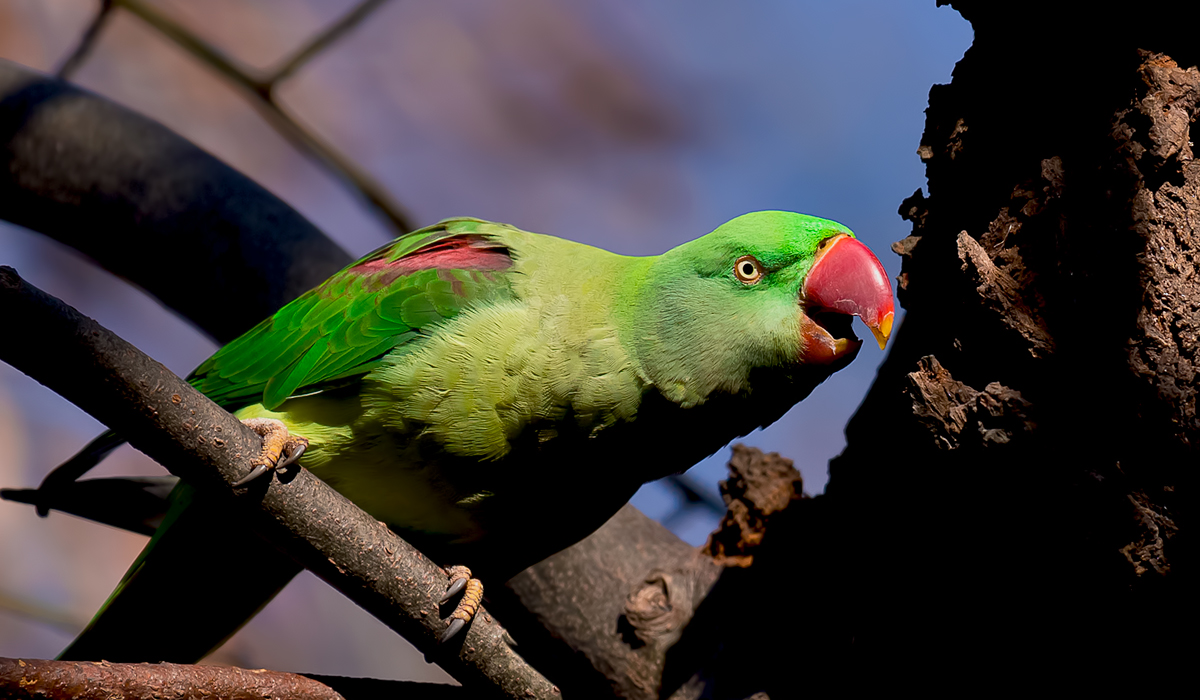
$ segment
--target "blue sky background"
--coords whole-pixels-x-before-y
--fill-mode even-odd
[[[945,82],[971,40],[970,26],[955,11],[926,2],[852,0],[847,2],[660,0],[629,3],[540,0],[393,2],[283,85],[279,98],[303,124],[375,175],[421,224],[460,214],[497,220],[630,254],[655,254],[707,232],[734,216],[760,209],[787,209],[847,223],[875,251],[894,278],[900,261],[888,248],[910,230],[895,212],[902,200],[925,183],[917,155],[930,85]],[[332,178],[288,146],[231,87],[132,17],[117,16],[76,78],[83,86],[156,118],[262,183],[298,209],[355,255],[391,238],[387,228]],[[16,505],[0,503],[0,560],[22,564],[0,571],[0,655],[53,656],[106,596],[144,540],[61,516],[40,520]],[[418,660],[398,665],[395,636],[310,577],[302,577],[222,650],[221,660],[252,666],[385,677],[441,677]],[[41,236],[0,223],[0,261],[97,319],[183,375],[215,349],[209,341],[140,293]],[[289,0],[162,0],[154,4],[251,69],[272,66],[354,3]],[[101,429],[95,421],[10,368],[0,365],[0,485],[32,485]],[[795,459],[810,494],[824,489],[828,460],[844,446],[843,427],[865,394],[884,354],[866,344],[859,358],[776,424],[742,441]],[[62,61],[98,4],[92,0],[0,0],[0,57],[50,72]],[[693,544],[703,542],[716,517],[703,509],[682,510],[673,490],[651,483],[634,502]],[[104,465],[104,473],[159,473],[156,466],[128,448]],[[714,495],[729,454],[725,449],[688,473]],[[34,619],[30,606],[64,618],[58,626]]]

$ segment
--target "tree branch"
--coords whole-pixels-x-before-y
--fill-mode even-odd
[[[106,269],[137,284],[224,344],[294,298],[315,286],[352,259],[345,252],[290,207],[245,176],[154,121],[62,82],[0,59],[0,218],[45,234],[93,258]],[[212,294],[226,294],[222,304]]]
[[[118,695],[125,700],[208,700],[215,697],[233,700],[347,700],[328,685],[297,674],[263,670],[250,670],[228,667],[169,664],[126,664],[0,658],[0,695],[15,700],[108,700]]]
[[[357,678],[204,665],[125,663],[0,658],[0,696],[14,700],[111,700],[118,694],[124,700],[210,700],[217,698],[232,700],[364,700],[394,696],[406,700],[453,700],[477,697],[469,688],[444,684]]]
[[[438,599],[449,583],[444,571],[307,471],[290,469],[286,476],[234,494],[232,484],[246,472],[249,457],[261,450],[258,436],[166,369],[92,320],[20,279],[11,268],[0,267],[0,306],[7,331],[0,340],[0,357],[76,404],[129,439],[133,445],[196,486],[229,501],[231,508],[244,516],[247,525],[405,637],[466,686],[508,697],[556,697],[559,691],[520,659],[506,643],[504,630],[482,609],[460,644],[439,647],[437,640],[445,625],[438,614]]]

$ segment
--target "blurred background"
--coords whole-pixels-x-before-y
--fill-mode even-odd
[[[457,214],[496,220],[633,255],[657,254],[751,210],[786,209],[839,220],[857,232],[895,277],[900,261],[888,248],[910,230],[895,212],[901,200],[925,183],[917,149],[929,86],[945,81],[972,39],[968,22],[932,1],[648,0],[637,3],[536,0],[327,0],[140,0],[111,13],[70,80],[163,123],[267,187],[357,257],[396,235],[389,221],[331,172],[279,133],[236,81],[165,35],[155,17],[183,28],[247,76],[267,76],[358,7],[360,19],[274,86],[280,112],[334,155],[361,169],[420,226]],[[144,538],[59,514],[40,520],[29,506],[0,501],[0,657],[53,658],[101,604],[145,542]],[[401,639],[310,575],[304,574],[209,660],[249,667],[419,680],[447,680]],[[104,324],[183,376],[215,350],[214,343],[146,296],[61,245],[0,221],[0,262]],[[104,428],[86,414],[6,365],[0,365],[0,486],[31,486]],[[884,355],[869,342],[851,367],[835,375],[778,422],[742,441],[795,459],[810,494],[824,490],[828,460],[844,448],[843,427],[866,392]],[[0,57],[51,74],[71,56],[101,6],[99,0],[0,0]],[[692,544],[701,544],[719,517],[717,482],[725,477],[726,448],[685,475],[695,495],[662,481],[642,488],[633,503]],[[162,474],[157,465],[126,446],[94,474]]]

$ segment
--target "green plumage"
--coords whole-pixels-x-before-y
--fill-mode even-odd
[[[503,579],[590,533],[620,507],[644,481],[685,469],[739,435],[774,421],[834,369],[804,365],[798,330],[800,289],[821,240],[849,231],[835,222],[784,212],[761,212],[738,218],[706,236],[655,257],[625,257],[573,242],[474,219],[452,219],[401,237],[338,273],[210,357],[188,379],[196,388],[241,418],[274,417],[311,442],[300,463],[445,565],[466,564],[484,576]],[[108,647],[85,634],[65,656],[101,653],[113,660],[161,660]],[[735,261],[750,255],[761,264],[762,278],[750,285],[736,276]],[[118,597],[133,595],[137,576],[155,561],[151,550],[131,570]],[[187,661],[164,647],[161,659]]]
[[[274,409],[291,395],[320,391],[331,382],[367,374],[390,352],[403,352],[405,347],[419,336],[418,331],[453,317],[466,306],[509,293],[505,281],[491,281],[472,271],[425,269],[401,276],[390,275],[385,267],[374,273],[357,273],[352,270],[368,262],[396,260],[445,239],[474,232],[482,222],[454,219],[404,236],[364,258],[290,304],[219,351],[194,371],[189,382],[223,407],[235,409],[252,402]],[[486,224],[498,232],[508,227]]]

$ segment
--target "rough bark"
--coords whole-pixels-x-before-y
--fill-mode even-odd
[[[517,603],[534,614],[534,619],[520,617],[509,629],[522,645],[526,639],[535,640],[534,653],[525,655],[538,668],[551,669],[550,678],[577,679],[569,686],[563,686],[570,696],[590,697],[588,688],[625,698],[651,700],[674,688],[671,676],[666,673],[670,651],[683,635],[695,632],[688,627],[694,613],[721,573],[720,567],[664,529],[656,526],[634,508],[627,505],[594,535],[534,566],[508,582],[506,594],[494,602],[501,617],[506,606]],[[540,641],[544,637],[571,640],[569,648]],[[696,669],[688,667],[685,678]]]
[[[206,700],[214,697],[238,700],[344,700],[343,696],[324,684],[296,674],[260,670],[256,671],[235,668],[168,664],[113,664],[106,662],[79,662],[0,658],[0,694],[16,700],[109,700],[115,696],[130,700]]]
[[[804,494],[801,476],[789,458],[736,444],[729,465],[730,477],[719,485],[728,510],[719,528],[712,534],[703,550],[726,567],[695,614],[681,640],[668,655],[667,681],[672,681],[682,669],[692,672],[671,695],[672,700],[711,698],[761,700],[792,697],[813,690],[812,680],[798,680],[820,652],[805,635],[812,615],[795,611],[802,602],[824,599],[816,575],[826,566],[822,538],[814,537],[824,516],[821,499],[813,499]]]
[[[728,509],[718,528],[710,537],[704,548],[717,564],[747,568],[753,565],[755,551],[764,542],[771,517],[785,510],[796,500],[805,498],[802,480],[792,461],[775,453],[765,455],[757,449],[738,444],[733,446],[733,456],[730,463],[731,478],[720,483],[720,491]]]
[[[126,700],[276,700],[357,700],[382,697],[401,697],[407,700],[450,700],[475,696],[465,687],[438,684],[323,676],[311,676],[258,669],[172,664],[145,664],[0,658],[0,696],[14,700],[113,700],[116,696]]]
[[[907,314],[877,381],[847,430],[848,448],[832,463],[828,502],[840,531],[830,534],[839,552],[835,621],[822,630],[847,670],[888,669],[945,682],[966,673],[1018,683],[1047,668],[1061,678],[1085,670],[1110,683],[1121,662],[1147,661],[1155,678],[1176,672],[1196,620],[1187,601],[1194,590],[1197,447],[1200,443],[1196,404],[1200,302],[1200,175],[1191,144],[1200,86],[1194,41],[1173,18],[1188,11],[1186,2],[1110,14],[1063,3],[952,2],[972,23],[977,37],[947,85],[933,86],[919,155],[926,162],[929,197],[919,191],[900,206],[914,233],[894,247],[904,260],[898,293]]]

